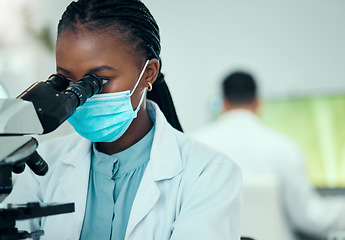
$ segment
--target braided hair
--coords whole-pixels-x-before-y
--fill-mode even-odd
[[[89,31],[102,29],[109,30],[118,34],[119,39],[129,45],[134,52],[149,60],[155,58],[160,62],[159,72],[156,80],[153,85],[153,89],[147,93],[147,98],[157,103],[169,123],[177,130],[183,131],[177,116],[173,102],[167,85],[165,81],[164,76],[161,72],[161,68],[162,64],[160,54],[161,50],[159,28],[155,20],[146,6],[139,0],[80,0],[78,1],[73,1],[67,8],[59,22],[58,27],[58,38],[64,32],[68,30],[77,31],[81,27],[85,28]]]

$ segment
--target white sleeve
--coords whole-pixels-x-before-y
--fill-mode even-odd
[[[313,187],[307,177],[306,169],[304,165],[304,161],[302,153],[297,148],[295,151],[291,151],[291,155],[287,158],[282,170],[281,175],[283,176],[282,181],[283,194],[287,212],[290,220],[295,229],[301,232],[309,234],[318,237],[326,238],[331,231],[345,230],[345,197],[322,197]]]

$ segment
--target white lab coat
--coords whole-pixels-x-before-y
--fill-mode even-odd
[[[234,240],[240,238],[239,228],[240,224],[241,192],[241,175],[239,167],[223,155],[189,138],[170,126],[156,104],[149,101],[147,102],[149,113],[155,122],[155,131],[150,160],[142,179],[132,206],[125,238],[129,240],[155,239],[159,240],[170,239],[215,239]],[[71,136],[55,139],[39,148],[39,153],[48,162],[50,169],[46,176],[40,177],[27,170],[17,178],[13,191],[6,200],[6,202],[23,203],[35,201],[48,203],[55,202],[62,203],[75,202],[75,212],[66,214],[51,216],[40,219],[34,219],[17,224],[20,229],[34,230],[43,229],[46,234],[40,238],[52,240],[79,239],[84,216],[89,176],[91,142],[75,134]]]
[[[282,191],[283,204],[292,230],[295,230],[318,237],[324,238],[331,232],[335,230],[345,229],[345,197],[331,198],[321,197],[313,188],[307,178],[303,156],[301,152],[294,142],[281,134],[276,132],[263,124],[255,114],[246,110],[239,109],[230,111],[221,116],[218,120],[191,134],[199,140],[215,148],[224,153],[238,164],[242,171],[244,182],[248,179],[260,175],[274,176],[279,180]]]

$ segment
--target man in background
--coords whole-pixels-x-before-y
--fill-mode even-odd
[[[321,197],[307,179],[306,170],[302,153],[293,141],[263,124],[258,116],[260,100],[257,94],[257,86],[252,76],[245,72],[234,72],[224,79],[222,86],[223,96],[223,114],[216,120],[195,133],[194,137],[226,154],[241,167],[245,184],[247,179],[252,179],[258,176],[274,176],[278,183],[281,195],[282,204],[289,227],[293,232],[298,232],[319,239],[326,239],[328,234],[335,231],[345,230],[345,197]],[[265,221],[265,216],[262,216],[262,221]]]

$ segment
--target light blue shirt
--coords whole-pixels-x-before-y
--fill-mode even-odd
[[[149,160],[154,134],[154,126],[148,134],[138,142],[129,148],[113,155],[109,155],[99,152],[93,143],[93,150],[91,160],[91,164],[88,193],[84,220],[80,238],[82,240],[99,239],[120,240],[124,239],[131,208],[138,188]]]

